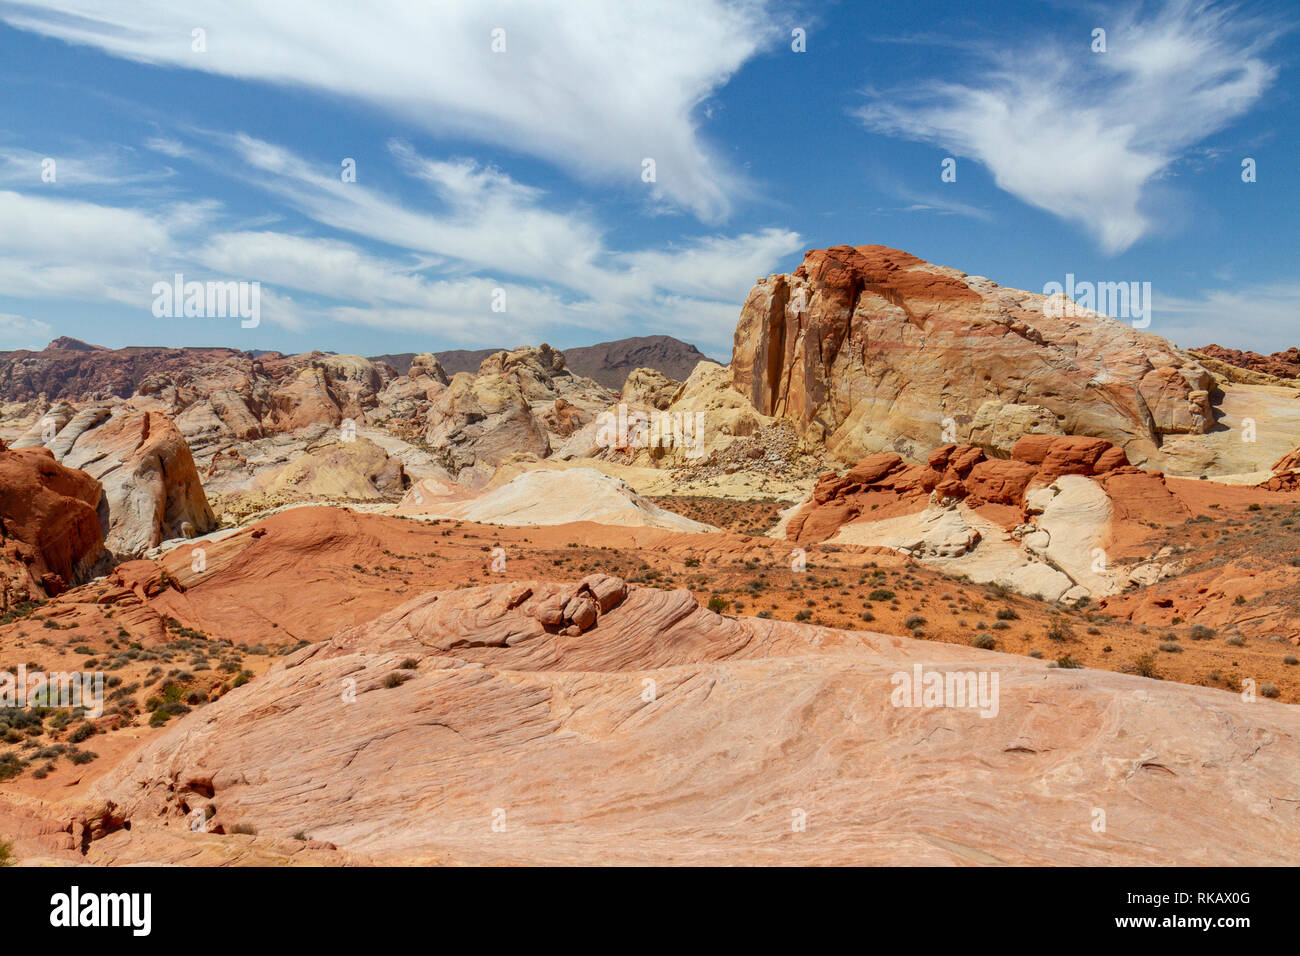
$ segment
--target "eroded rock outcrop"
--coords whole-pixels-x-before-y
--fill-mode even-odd
[[[927,502],[933,497],[965,501],[968,505],[995,504],[1024,508],[1027,492],[1068,474],[1106,480],[1127,476],[1141,483],[1162,483],[1163,475],[1132,467],[1122,449],[1102,439],[1074,436],[1028,435],[1015,442],[1010,459],[991,459],[977,446],[948,444],[931,452],[925,465],[909,465],[898,453],[881,453],[867,456],[842,475],[832,472],[820,477],[809,502],[786,525],[787,536],[794,541],[823,540],[880,503],[879,494],[898,501]]]
[[[1291,491],[1300,489],[1300,447],[1298,447],[1282,457],[1272,466],[1273,476],[1260,483],[1259,487],[1273,491]]]
[[[169,419],[154,412],[130,412],[102,417],[95,426],[80,431],[62,453],[62,464],[83,470],[102,484],[105,507],[106,532],[103,540],[109,549],[121,556],[137,555],[167,539],[206,533],[216,527],[216,520],[208,503],[192,456],[183,435]],[[64,433],[60,431],[53,441],[58,446]],[[75,427],[76,418],[67,427]]]
[[[9,449],[0,441],[0,614],[10,609],[11,602],[37,597],[54,596],[71,586],[82,583],[107,565],[99,512],[102,490],[100,483],[84,472],[61,466],[45,448]]]
[[[972,432],[992,429],[991,448],[1016,439],[1017,415],[1004,416],[999,430],[995,403],[1044,408],[1057,425],[1035,410],[1022,419],[1028,432],[1046,430],[1105,439],[1125,449],[1138,464],[1155,454],[1163,434],[1204,433],[1212,423],[1209,372],[1165,340],[1120,321],[1082,309],[1074,317],[1061,315],[1043,295],[1003,288],[990,280],[930,264],[907,253],[881,246],[841,247],[810,251],[795,273],[760,279],[745,302],[737,328],[731,370],[734,386],[763,414],[791,419],[802,432],[826,443],[827,451],[849,462],[869,453],[893,451],[915,462],[947,432],[957,441],[972,441]]]
[[[545,345],[492,354],[482,362],[477,374],[458,373],[433,400],[427,414],[424,442],[439,450],[449,471],[456,475],[467,469],[477,470],[484,481],[495,466],[516,452],[546,458],[561,442],[593,420],[598,412],[613,402],[614,396],[595,382],[572,375],[566,367],[563,354]]]
[[[1300,348],[1293,346],[1287,349],[1266,355],[1252,351],[1227,348],[1215,344],[1211,344],[1194,350],[1220,362],[1248,371],[1256,372],[1280,379],[1300,379]]]

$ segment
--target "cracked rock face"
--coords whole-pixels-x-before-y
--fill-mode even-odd
[[[1073,316],[1053,317],[1042,295],[1000,287],[989,280],[930,264],[904,252],[881,246],[838,247],[810,251],[795,273],[759,279],[744,305],[736,331],[731,371],[733,384],[762,414],[791,419],[802,433],[826,442],[828,452],[850,462],[874,452],[895,452],[914,462],[941,441],[987,443],[994,449],[1027,433],[1042,431],[1103,438],[1122,448],[1138,464],[1153,456],[1164,434],[1205,433],[1212,424],[1209,372],[1164,339],[1088,310]],[[1016,408],[999,416],[997,403]]]

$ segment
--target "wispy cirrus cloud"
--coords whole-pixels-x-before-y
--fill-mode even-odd
[[[1300,326],[1300,278],[1233,288],[1211,289],[1194,296],[1156,296],[1153,305],[1153,330],[1187,348],[1216,344],[1245,348],[1243,339],[1252,343],[1251,347],[1265,352],[1284,350],[1297,344],[1297,330]]]
[[[23,348],[35,350],[44,345],[52,336],[52,328],[45,322],[14,314],[0,313],[0,347],[7,349],[19,349]]]
[[[549,209],[547,193],[469,158],[427,158],[400,141],[389,144],[399,171],[430,192],[425,206],[321,171],[330,168],[285,148],[241,133],[227,136],[200,131],[188,142],[175,141],[198,166],[220,170],[308,218],[307,230],[291,233],[242,222],[218,202],[202,198],[166,201],[145,193],[134,206],[98,204],[51,194],[0,192],[0,296],[112,302],[147,310],[153,285],[183,271],[188,279],[234,279],[263,283],[263,318],[294,332],[331,322],[423,334],[434,340],[473,344],[564,338],[567,329],[578,340],[637,331],[640,324],[683,334],[722,355],[730,341],[738,304],[753,281],[802,246],[799,234],[774,227],[740,235],[685,238],[668,246],[626,250],[609,248],[603,228],[585,211]],[[502,292],[508,305],[505,313],[492,309]]]
[[[701,134],[696,107],[778,34],[762,0],[668,0],[623,4],[592,0],[441,0],[390,0],[381,4],[323,4],[301,0],[197,0],[181,5],[168,0],[0,0],[0,18],[11,26],[98,49],[132,61],[306,88],[371,104],[435,133],[451,133],[540,157],[582,179],[625,184],[714,222],[728,215],[742,178],[716,156]],[[655,159],[656,183],[641,183],[642,159]],[[205,30],[201,52],[190,37],[195,29]]]
[[[1236,8],[1191,0],[1172,0],[1151,17],[1129,12],[1099,25],[1107,31],[1107,52],[1091,53],[1086,31],[1065,42],[1032,37],[979,49],[989,65],[971,82],[933,82],[905,90],[871,91],[856,115],[868,128],[894,136],[936,144],[987,166],[998,187],[1026,202],[1083,227],[1108,254],[1125,251],[1153,228],[1141,205],[1147,185],[1196,144],[1223,129],[1254,106],[1277,77],[1277,68],[1264,59],[1265,51],[1281,33],[1279,25],[1242,16]]]

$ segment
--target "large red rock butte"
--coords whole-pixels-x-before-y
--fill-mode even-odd
[[[761,413],[791,420],[804,435],[820,441],[840,460],[853,461],[870,452],[894,451],[915,462],[948,431],[957,440],[983,445],[976,433],[1029,421],[1020,429],[1103,438],[1125,449],[1138,464],[1156,452],[1163,434],[1203,433],[1212,425],[1210,372],[1163,339],[1088,310],[1065,316],[1042,295],[999,287],[992,280],[933,265],[905,252],[881,246],[837,247],[809,252],[795,273],[760,279],[748,296],[736,329],[731,370],[733,384]]]

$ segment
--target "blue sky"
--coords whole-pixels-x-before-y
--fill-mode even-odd
[[[741,303],[756,277],[795,268],[807,248],[878,243],[1034,292],[1066,279],[1151,282],[1155,296],[1150,330],[1188,347],[1209,342],[1268,351],[1299,343],[1300,264],[1295,257],[1300,140],[1294,7],[1289,4],[999,4],[733,3],[711,0],[635,3],[388,0],[384,3],[127,0],[0,2],[0,348],[39,347],[58,334],[111,346],[152,344],[378,353],[541,343],[567,347],[636,334],[672,333],[725,360]],[[248,330],[235,318],[154,318],[152,287],[179,272],[188,280],[261,282],[262,324]],[[941,181],[944,158],[956,160],[956,182]],[[1242,182],[1244,158],[1255,160],[1256,182]],[[1106,52],[1093,52],[1094,29],[1105,29]],[[356,160],[356,182],[341,177],[344,159]],[[793,30],[804,30],[806,51],[793,51]]]

